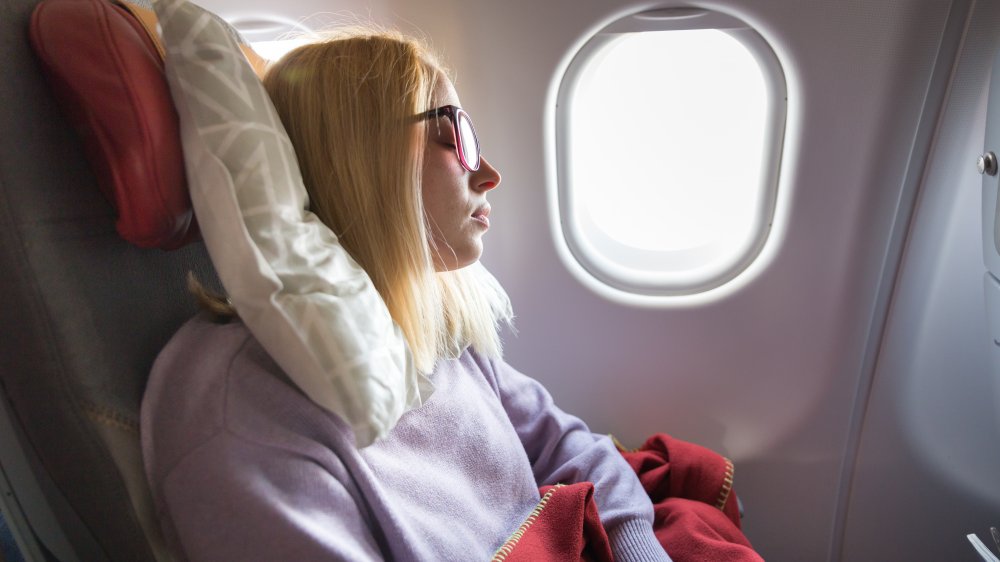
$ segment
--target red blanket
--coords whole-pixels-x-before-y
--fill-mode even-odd
[[[729,460],[703,447],[676,439],[664,434],[656,434],[635,451],[619,450],[635,471],[654,505],[654,533],[674,561],[757,562],[762,560],[741,531],[736,495],[732,493],[733,465]],[[601,525],[593,495],[593,484],[584,482],[541,488],[542,499],[524,523],[495,554],[494,561],[513,562],[566,562],[570,561],[613,562],[607,535]]]
[[[576,561],[597,562],[613,561],[608,538],[601,524],[593,497],[594,485],[588,481],[576,484],[541,487],[542,499],[526,520],[494,556],[493,561],[514,562]]]

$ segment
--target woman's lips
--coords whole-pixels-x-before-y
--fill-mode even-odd
[[[489,205],[485,205],[478,209],[472,214],[472,218],[481,224],[486,228],[489,228],[490,224],[489,218],[490,211],[491,209]]]

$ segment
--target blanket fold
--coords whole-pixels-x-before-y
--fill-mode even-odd
[[[594,487],[591,482],[541,487],[542,498],[526,520],[494,555],[493,562],[581,561],[592,562],[610,562],[612,558],[609,540],[601,524],[593,497]]]
[[[636,473],[654,506],[654,534],[674,562],[759,562],[763,560],[754,550],[741,530],[739,508],[733,488],[734,467],[731,461],[704,447],[660,433],[650,437],[639,449],[627,450],[617,443],[620,452]],[[613,562],[609,541],[598,515],[592,483],[567,484],[541,488],[542,499],[526,520],[495,554],[493,560],[503,562],[577,562]]]

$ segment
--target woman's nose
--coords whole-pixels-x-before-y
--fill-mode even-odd
[[[481,157],[479,169],[474,173],[473,180],[473,188],[478,191],[483,192],[496,188],[501,183],[501,176],[498,170],[491,165],[485,157]]]

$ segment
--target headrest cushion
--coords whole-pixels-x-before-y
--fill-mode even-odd
[[[42,0],[34,11],[30,27],[30,40],[58,102],[83,141],[84,149],[100,188],[118,212],[116,228],[124,240],[144,248],[175,249],[199,237],[187,187],[177,114],[164,75],[163,50],[155,30],[157,18],[152,10],[129,3],[116,4],[105,0]],[[256,72],[263,72],[265,62],[244,43],[240,47]],[[238,35],[227,23],[228,32]]]
[[[178,248],[196,236],[197,231],[186,186],[177,117],[163,73],[163,63],[155,45],[140,22],[124,9],[105,0],[45,0],[36,7],[31,20],[30,33],[31,42],[60,105],[83,140],[84,148],[101,189],[118,211],[117,230],[124,239],[141,247]]]

